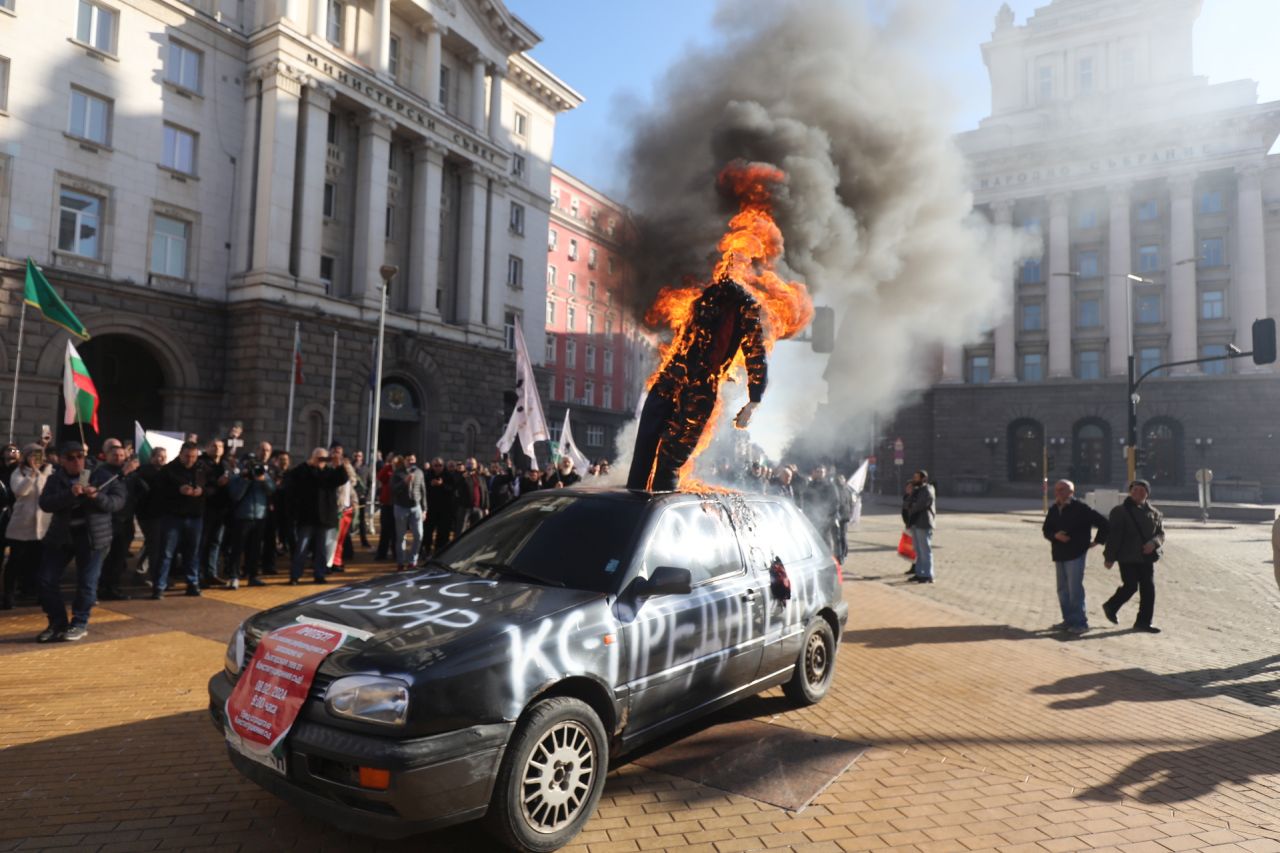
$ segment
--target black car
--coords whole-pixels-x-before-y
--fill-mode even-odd
[[[491,831],[509,848],[550,851],[569,841],[589,818],[601,796],[609,759],[694,718],[780,683],[798,705],[818,702],[831,685],[838,639],[847,618],[839,567],[810,524],[788,499],[754,495],[706,495],[575,489],[531,493],[469,531],[424,568],[323,592],[250,617],[228,644],[225,669],[209,680],[210,712],[218,729],[226,731],[225,702],[258,643],[268,631],[299,623],[342,627],[350,637],[322,662],[298,717],[274,758],[266,761],[228,739],[231,761],[243,774],[306,811],[347,830],[390,839],[485,816]]]

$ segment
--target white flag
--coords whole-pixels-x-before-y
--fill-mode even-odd
[[[515,325],[516,363],[517,370],[516,383],[517,401],[507,429],[496,445],[502,453],[508,453],[517,437],[525,454],[536,463],[535,442],[549,440],[550,436],[538,393],[535,377],[520,323]]]
[[[135,420],[135,438],[134,442],[135,452],[141,462],[145,463],[149,458],[152,451],[158,448],[165,448],[167,461],[173,461],[177,459],[184,438],[178,433],[170,433],[158,431],[145,430],[139,422]]]
[[[564,422],[559,441],[558,452],[561,459],[568,458],[572,460],[575,468],[580,476],[586,476],[590,463],[586,456],[579,451],[571,433],[569,409],[566,409]]]
[[[865,488],[869,466],[869,459],[865,459],[858,468],[849,478],[847,482],[856,495],[860,495]]]

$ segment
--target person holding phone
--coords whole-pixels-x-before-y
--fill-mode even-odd
[[[46,461],[42,444],[32,443],[23,448],[18,465],[10,476],[8,484],[14,503],[6,535],[9,545],[8,560],[4,567],[3,593],[0,599],[0,609],[12,609],[18,594],[28,595],[34,593],[36,588],[36,575],[40,561],[41,541],[47,531],[51,516],[39,508],[39,497],[52,470]]]

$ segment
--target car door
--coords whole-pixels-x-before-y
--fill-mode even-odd
[[[692,577],[691,593],[619,599],[618,618],[624,646],[631,730],[636,733],[709,704],[753,680],[759,668],[764,625],[759,606],[763,592],[756,576],[744,569],[738,544],[723,506],[717,499],[682,502],[664,508],[653,524],[640,559],[638,577],[647,577],[661,565],[688,569]]]
[[[764,643],[759,674],[762,678],[792,664],[797,657],[808,614],[813,608],[812,597],[814,593],[811,575],[816,555],[813,540],[798,512],[782,504],[780,500],[755,499],[746,501],[749,516],[737,518],[736,526],[743,543],[744,556],[747,567],[763,579],[764,591],[760,609],[763,620]],[[791,582],[791,598],[784,600],[774,595],[770,588],[769,569],[775,558],[780,560]]]

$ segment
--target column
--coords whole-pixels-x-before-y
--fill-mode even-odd
[[[303,150],[297,214],[298,264],[298,276],[307,285],[319,287],[321,250],[322,246],[324,190],[327,158],[327,122],[335,89],[312,80],[306,88],[303,127]]]
[[[1057,193],[1050,196],[1049,251],[1049,275],[1047,281],[1048,300],[1047,305],[1049,340],[1049,378],[1068,378],[1072,376],[1071,305],[1071,277],[1069,273],[1069,194]]]
[[[330,0],[311,0],[311,9],[309,33],[317,39],[325,40],[328,36],[328,16],[330,4]]]
[[[372,65],[376,74],[383,77],[388,77],[390,72],[389,64],[390,50],[390,27],[391,19],[390,6],[391,0],[375,0],[373,36]]]
[[[958,384],[964,382],[963,375],[964,349],[962,345],[956,344],[944,344],[942,354],[942,377],[939,384]]]
[[[1015,314],[1017,309],[1016,286],[1016,275],[1011,270],[1005,269],[1006,280],[1003,284],[1010,304],[1008,311],[994,330],[994,382],[1009,382],[1016,381],[1016,371]],[[1011,228],[1013,211],[1015,204],[1014,200],[1001,200],[991,204],[994,222],[998,229]]]
[[[285,65],[273,62],[263,68],[261,114],[261,127],[258,137],[258,160],[253,232],[253,248],[252,269],[270,269],[288,275],[291,251],[296,153],[298,138],[299,99],[301,94],[301,82],[297,72]]]
[[[458,323],[479,326],[483,320],[484,290],[483,286],[486,219],[486,201],[488,180],[478,167],[473,166],[464,172],[459,223],[458,291],[455,297],[455,318]]]
[[[433,20],[421,26],[417,31],[426,37],[419,40],[418,53],[418,67],[415,76],[415,82],[419,89],[419,94],[433,107],[440,108],[440,77],[442,30],[439,23]]]
[[[387,181],[390,143],[394,122],[379,113],[370,113],[360,124],[357,172],[357,192],[353,239],[352,279],[349,291],[354,301],[361,302],[377,307],[380,283],[379,267],[385,263],[385,221],[387,201]]]
[[[471,60],[471,102],[470,123],[477,132],[483,132],[485,115],[485,81],[486,63],[482,56],[478,54]]]
[[[1132,257],[1130,227],[1130,187],[1127,183],[1108,186],[1109,208],[1108,277],[1106,282],[1109,343],[1108,373],[1112,376],[1127,376],[1127,358],[1132,349],[1131,290],[1134,283],[1126,277],[1131,272]]]
[[[1232,263],[1234,303],[1228,306],[1236,331],[1236,344],[1247,351],[1251,346],[1252,322],[1267,316],[1267,301],[1265,265],[1264,225],[1260,165],[1250,164],[1237,170],[1237,204],[1235,257]],[[1264,372],[1273,368],[1254,365],[1251,358],[1235,361],[1238,372]]]
[[[1196,252],[1192,199],[1195,176],[1191,173],[1170,176],[1168,183],[1171,200],[1169,270],[1169,285],[1166,303],[1170,333],[1169,361],[1194,359],[1198,356],[1197,345]],[[1172,369],[1175,376],[1200,373],[1199,365],[1187,365]]]
[[[501,328],[507,293],[506,283],[508,252],[516,247],[503,239],[494,239],[507,235],[511,200],[508,194],[510,183],[505,176],[490,169],[488,173],[488,214],[486,247],[487,274],[485,279],[486,325]],[[602,328],[604,320],[602,313],[597,319]]]
[[[235,250],[232,272],[242,272],[252,268],[252,231],[254,192],[256,176],[254,167],[257,141],[258,104],[260,81],[251,76],[247,83],[247,94],[245,105],[244,135],[240,152],[237,157],[236,219],[234,237]]]
[[[502,69],[495,65],[490,67],[490,80],[488,130],[489,139],[496,144],[501,144],[503,139],[501,117],[502,119],[502,94],[504,74]]]
[[[303,20],[305,0],[283,0],[281,10],[283,18],[287,19],[296,26],[300,28]]]
[[[415,148],[412,193],[412,238],[410,242],[408,280],[408,308],[411,314],[425,315],[439,320],[439,313],[436,306],[436,291],[438,286],[440,233],[439,204],[443,175],[444,147],[434,142],[425,142]]]

